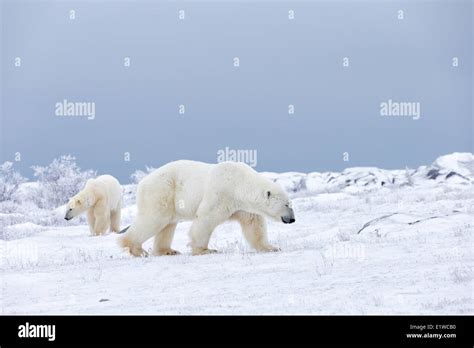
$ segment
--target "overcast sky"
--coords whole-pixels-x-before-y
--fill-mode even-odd
[[[472,73],[473,1],[339,1],[335,2],[245,1],[176,1],[6,1],[2,2],[1,66],[2,70],[1,129],[2,161],[13,160],[16,152],[21,153],[21,161],[15,164],[25,176],[31,176],[30,165],[44,165],[62,154],[73,154],[82,168],[111,174],[126,182],[132,172],[147,165],[157,167],[174,160],[187,159],[216,162],[221,149],[256,150],[258,171],[335,171],[354,166],[376,166],[384,168],[401,168],[429,164],[438,156],[456,151],[472,151]],[[56,116],[56,104],[62,101],[95,103],[95,117]],[[389,101],[419,107],[419,115],[381,116],[381,103]],[[349,162],[343,161],[343,152],[349,152]],[[130,67],[124,66],[126,56],[130,58]],[[179,114],[179,105],[184,105],[184,114]],[[294,114],[289,114],[289,105],[294,105]],[[290,10],[294,10],[294,19],[290,19]],[[345,56],[350,66],[343,66]]]

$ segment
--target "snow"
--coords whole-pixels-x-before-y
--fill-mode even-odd
[[[470,153],[452,153],[454,154],[439,157],[433,165],[441,169],[445,169],[456,172],[466,177],[473,176],[474,174],[474,155]]]
[[[116,233],[92,238],[84,219],[73,225],[55,221],[61,209],[50,212],[54,219],[41,209],[29,218],[22,207],[8,207],[0,215],[3,236],[0,240],[2,283],[2,314],[472,314],[474,310],[473,291],[473,270],[474,194],[472,172],[463,171],[474,163],[473,156],[455,154],[441,157],[431,165],[412,170],[387,171],[376,168],[350,168],[340,173],[265,173],[280,182],[291,194],[297,222],[289,225],[268,221],[269,241],[281,248],[282,252],[261,254],[253,251],[246,243],[236,223],[227,223],[218,227],[212,238],[210,247],[218,249],[220,254],[192,256],[187,245],[190,222],[180,223],[172,246],[184,254],[176,256],[133,258],[118,247]],[[127,227],[136,213],[133,197],[136,187],[126,184],[122,225]],[[432,180],[426,175],[433,167],[444,173]],[[464,178],[454,181],[445,174],[457,170]],[[151,249],[153,241],[148,241],[144,248]],[[388,183],[394,177],[396,183]]]

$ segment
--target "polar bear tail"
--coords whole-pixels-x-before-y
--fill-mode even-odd
[[[126,232],[131,226],[130,224],[129,226],[125,228],[119,232],[117,233],[121,234]]]

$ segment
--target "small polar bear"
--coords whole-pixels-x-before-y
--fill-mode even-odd
[[[131,226],[121,231],[126,233],[120,240],[120,244],[135,256],[147,255],[141,245],[154,235],[153,255],[174,255],[179,253],[170,247],[178,221],[193,220],[190,232],[191,246],[193,255],[213,253],[217,251],[207,247],[212,233],[217,226],[228,220],[235,220],[239,222],[243,233],[250,245],[258,251],[276,251],[280,249],[269,244],[267,236],[265,216],[286,223],[295,223],[295,216],[287,194],[283,189],[254,170],[246,164],[233,162],[224,162],[217,164],[210,164],[186,160],[182,160],[166,164],[142,179],[137,188],[137,215]]]
[[[109,229],[115,232],[120,231],[120,225],[122,198],[122,187],[117,179],[110,175],[103,175],[93,179],[89,179],[86,184],[84,189],[76,195],[72,197],[67,205],[67,209],[65,219],[70,220],[86,211],[91,234],[96,235],[101,235],[106,233]]]

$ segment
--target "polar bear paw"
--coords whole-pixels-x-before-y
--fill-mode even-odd
[[[218,251],[214,249],[202,248],[194,248],[192,252],[193,255],[199,255],[214,254],[218,252]]]
[[[149,253],[147,251],[140,247],[129,248],[128,250],[130,254],[136,257],[148,257],[149,255]]]
[[[279,252],[282,250],[278,247],[274,247],[274,246],[269,245],[264,247],[258,250],[261,252]]]
[[[173,249],[166,249],[164,250],[160,250],[153,253],[154,256],[166,256],[178,255],[182,254],[178,251]]]
[[[149,256],[148,252],[141,247],[141,245],[133,243],[125,236],[125,237],[120,240],[119,239],[119,244],[132,255],[136,257],[147,257]]]

